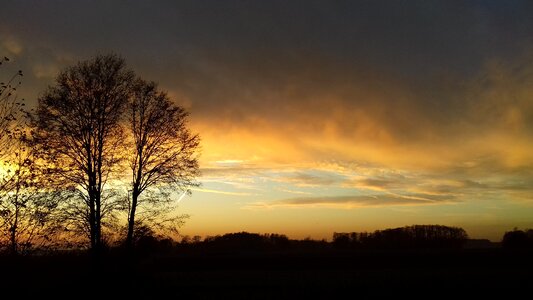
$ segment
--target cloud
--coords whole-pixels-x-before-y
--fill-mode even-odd
[[[497,157],[486,157],[433,169],[401,169],[375,164],[359,164],[351,162],[312,163],[299,165],[272,165],[262,168],[244,164],[236,166],[231,164],[226,167],[219,167],[208,169],[203,178],[204,182],[230,185],[236,189],[261,190],[262,194],[273,189],[286,193],[303,195],[318,194],[330,194],[330,197],[336,197],[348,193],[354,193],[388,195],[383,199],[390,199],[389,203],[383,200],[380,205],[384,206],[388,204],[397,205],[395,199],[423,202],[488,200],[498,198],[507,201],[523,201],[528,199],[527,195],[533,194],[533,175],[530,168],[509,168]],[[274,200],[275,205],[281,205]],[[392,194],[395,198],[388,198]]]
[[[407,177],[397,172],[391,172],[391,170],[383,171],[383,169],[380,169],[380,174],[373,174],[367,171],[366,174],[359,175],[345,181],[342,185],[348,188],[354,188],[374,190],[381,191],[388,190],[401,189],[417,183],[418,180],[412,177]]]
[[[515,64],[522,67],[507,66],[485,67],[470,79],[457,78],[426,83],[436,91],[431,95],[427,95],[426,87],[412,86],[411,82],[402,82],[384,75],[374,79],[358,75],[347,75],[352,85],[345,84],[336,75],[323,71],[317,82],[328,81],[327,85],[317,85],[305,75],[294,74],[295,79],[287,85],[253,89],[247,86],[249,96],[239,94],[238,86],[233,86],[227,104],[228,114],[219,111],[211,113],[218,105],[203,110],[202,106],[194,108],[197,117],[194,124],[202,134],[205,142],[218,156],[211,159],[216,160],[223,156],[246,160],[256,155],[256,162],[298,163],[327,160],[333,158],[343,161],[367,162],[399,169],[443,169],[489,157],[504,167],[525,166],[533,161],[533,154],[525,149],[533,147],[533,108],[530,99],[533,94],[533,89],[526,83],[532,79],[533,62],[524,57]],[[226,101],[225,90],[229,87],[222,87],[222,93],[217,96],[218,101]],[[279,70],[282,77],[292,70]],[[230,146],[224,140],[234,141]],[[216,121],[217,127],[209,126]]]
[[[489,152],[500,150],[484,142],[489,135],[496,142],[507,129],[514,139],[531,129],[531,88],[527,83],[531,76],[531,64],[523,54],[530,52],[526,42],[519,42],[533,33],[530,16],[526,13],[531,3],[519,1],[512,4],[463,4],[459,13],[453,4],[413,2],[407,10],[400,4],[312,2],[302,6],[297,3],[244,3],[231,1],[223,6],[215,2],[186,4],[167,2],[152,7],[140,2],[132,2],[127,10],[119,2],[71,3],[59,6],[34,3],[37,13],[16,2],[7,6],[0,24],[5,32],[16,31],[17,40],[36,49],[52,49],[56,52],[71,54],[75,60],[109,50],[123,54],[143,77],[161,82],[161,87],[169,87],[177,102],[184,103],[190,108],[192,125],[203,136],[206,162],[226,159],[247,160],[254,156],[264,161],[292,162],[296,160],[318,161],[333,157],[344,160],[370,161],[400,167],[411,165],[433,166],[443,161],[460,158],[474,148]],[[50,55],[34,56],[35,64],[27,67],[39,78],[49,78],[55,68],[48,64],[52,59]],[[497,21],[503,16],[511,16],[504,31]],[[80,12],[76,18],[56,18],[70,11]]]
[[[303,170],[295,172],[279,172],[270,175],[270,179],[277,182],[285,183],[289,183],[296,186],[302,187],[325,186],[329,186],[343,181],[344,179],[343,175],[335,173],[329,172],[319,172],[315,170]]]
[[[54,64],[35,64],[33,68],[33,73],[36,78],[40,79],[44,78],[53,79],[58,75],[60,70],[58,66]]]
[[[201,188],[190,188],[190,190],[198,192],[207,193],[221,194],[225,195],[240,196],[249,196],[254,194],[243,192],[234,192],[222,190],[209,189]]]
[[[438,197],[420,194],[404,195],[377,194],[373,195],[355,195],[341,196],[307,197],[292,198],[268,202],[261,202],[250,204],[244,207],[246,209],[261,209],[284,208],[302,208],[309,207],[332,208],[351,209],[359,207],[376,206],[418,205],[439,204],[451,202],[456,199],[448,197]]]
[[[533,30],[532,2],[524,1],[479,4],[474,2],[456,3],[416,1],[405,7],[403,3],[353,2],[295,1],[241,2],[164,2],[154,6],[141,1],[129,3],[102,1],[89,4],[74,2],[55,5],[36,1],[30,11],[24,3],[15,2],[5,5],[0,23],[2,35],[0,46],[5,52],[18,54],[19,68],[27,72],[21,92],[30,103],[47,86],[58,69],[98,53],[113,51],[125,56],[130,66],[146,79],[158,81],[175,100],[191,111],[190,126],[202,136],[202,179],[245,189],[279,186],[286,190],[335,189],[335,193],[377,192],[414,197],[438,201],[437,197],[466,200],[477,197],[532,198],[533,142],[533,59],[531,55]],[[71,11],[78,11],[76,18],[56,16],[72,16]]]
[[[298,190],[294,190],[279,188],[276,189],[276,190],[287,193],[301,195],[309,195],[313,193]]]
[[[2,38],[0,40],[0,51],[4,53],[5,56],[17,56],[21,54],[23,50],[23,48],[20,42],[8,34],[3,33],[0,30],[0,33],[2,33]]]

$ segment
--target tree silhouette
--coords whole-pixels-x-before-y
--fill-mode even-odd
[[[7,82],[0,82],[0,159],[4,159],[10,152],[14,140],[11,135],[14,128],[20,120],[19,116],[20,108],[25,103],[18,102],[16,95],[17,89],[21,83],[20,79],[23,75],[22,71],[19,70],[16,74],[12,75]],[[6,57],[0,59],[0,65],[10,60]]]
[[[98,250],[102,245],[102,218],[116,207],[113,198],[103,192],[111,172],[119,161],[120,145],[123,140],[123,132],[120,122],[130,96],[134,73],[126,68],[124,60],[116,55],[100,55],[90,60],[80,62],[76,65],[63,71],[58,75],[55,85],[50,87],[39,99],[38,107],[33,120],[34,138],[49,166],[49,176],[54,179],[60,189],[70,189],[76,191],[80,199],[68,208],[73,215],[71,220],[82,220],[82,228],[89,236],[91,249]]]
[[[129,127],[132,139],[132,145],[133,151],[130,163],[132,173],[131,190],[131,196],[128,214],[128,229],[126,243],[131,247],[134,237],[136,222],[136,216],[139,208],[143,208],[144,218],[143,223],[149,220],[158,220],[161,225],[161,215],[168,206],[170,198],[164,191],[165,188],[173,188],[186,193],[188,187],[197,185],[195,178],[198,174],[198,166],[197,155],[199,144],[199,136],[191,133],[187,127],[187,121],[188,113],[181,107],[174,104],[164,92],[159,91],[155,83],[138,80],[135,86],[134,92],[129,105]],[[147,191],[157,187],[160,191],[154,194]],[[179,221],[179,219],[167,218],[163,221]]]
[[[50,236],[56,232],[57,226],[55,215],[58,197],[58,193],[50,190],[45,186],[36,163],[36,152],[28,143],[25,120],[24,101],[17,99],[16,92],[21,83],[22,71],[19,70],[16,74],[12,75],[8,82],[0,82],[0,157],[2,161],[2,172],[0,176],[0,234],[0,246],[6,246],[11,254],[18,254],[36,246],[49,245],[52,240]],[[10,60],[6,57],[0,60],[0,65]]]
[[[13,137],[16,138],[11,159],[6,164],[7,174],[2,178],[4,189],[0,192],[0,196],[3,201],[0,202],[0,230],[4,233],[0,239],[1,243],[8,246],[9,252],[15,255],[33,248],[53,245],[53,237],[59,230],[60,226],[57,216],[57,208],[61,193],[49,189],[41,174],[41,170],[36,162],[35,150],[28,146],[28,140],[23,128],[13,128]]]

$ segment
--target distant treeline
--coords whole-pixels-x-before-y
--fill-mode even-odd
[[[178,244],[168,240],[161,240],[148,236],[140,239],[138,243],[139,249],[164,248],[171,248],[174,243],[176,249],[185,250],[215,252],[238,252],[261,251],[321,251],[335,249],[367,249],[371,250],[388,249],[439,249],[462,248],[468,239],[466,232],[461,228],[438,225],[415,225],[398,228],[380,230],[370,233],[365,232],[339,233],[334,233],[332,241],[309,239],[297,240],[289,239],[286,235],[278,234],[263,234],[243,232],[213,236],[209,236],[202,240],[200,236],[191,237],[185,236]]]
[[[333,233],[333,243],[336,247],[343,248],[358,248],[381,249],[393,248],[393,249],[416,248],[461,248],[468,239],[468,235],[464,229],[456,227],[451,227],[440,225],[415,225],[398,228],[380,230],[370,233],[365,232],[359,233],[355,232],[349,233]]]
[[[254,250],[263,250],[286,249],[296,242],[289,239],[286,235],[280,234],[263,234],[243,232],[237,233],[230,233],[222,235],[212,236],[208,236],[202,241],[192,242],[185,239],[181,240],[181,245],[193,245],[200,247],[216,250],[220,250],[231,249],[237,251],[241,250],[245,251]]]

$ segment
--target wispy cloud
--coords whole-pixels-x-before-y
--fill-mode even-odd
[[[358,176],[354,179],[349,179],[342,183],[343,186],[350,188],[366,189],[371,190],[384,191],[394,189],[403,188],[411,182],[403,176],[384,176],[380,175],[375,177],[370,175],[365,175],[361,176]]]
[[[249,176],[256,176],[268,170],[268,169],[264,167],[241,165],[237,166],[207,167],[201,168],[202,177],[207,178],[223,177],[234,176],[244,177]]]
[[[277,182],[288,183],[301,187],[328,186],[334,185],[346,180],[345,176],[341,174],[333,172],[328,172],[313,170],[314,169],[306,170],[306,169],[294,172],[279,172],[275,174],[270,174],[270,179]]]
[[[51,63],[47,63],[45,64],[35,64],[32,71],[33,71],[34,76],[39,79],[44,78],[52,79],[53,78],[59,74],[59,66],[55,64]]]
[[[23,48],[20,42],[12,36],[9,34],[4,33],[6,32],[0,32],[3,35],[0,39],[0,50],[6,54],[4,55],[18,55],[22,53],[23,49]]]
[[[211,189],[199,188],[190,188],[191,190],[199,192],[208,193],[221,194],[225,195],[242,196],[250,196],[255,194],[244,192],[236,192],[220,190]]]
[[[382,194],[375,195],[359,195],[312,197],[304,197],[292,198],[268,202],[259,202],[247,205],[242,208],[247,209],[261,209],[284,208],[300,208],[311,207],[334,208],[350,209],[359,207],[374,206],[387,206],[410,205],[442,204],[456,201],[450,197],[436,197],[431,195],[419,194],[404,195]]]
[[[215,161],[216,164],[223,165],[238,165],[243,163],[244,162],[243,160],[229,159],[224,159],[226,160],[221,160]]]
[[[293,194],[304,195],[309,195],[313,193],[298,190],[294,190],[281,188],[277,188],[276,190],[287,193]]]

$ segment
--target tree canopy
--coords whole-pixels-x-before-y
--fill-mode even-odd
[[[92,249],[100,249],[105,241],[102,232],[107,226],[115,232],[119,230],[117,222],[120,212],[127,212],[128,242],[132,240],[134,229],[136,208],[146,200],[138,197],[153,186],[160,189],[151,193],[146,202],[153,205],[143,205],[144,212],[150,212],[153,220],[165,212],[158,203],[172,201],[164,191],[168,186],[186,191],[189,186],[195,185],[195,178],[198,174],[197,152],[200,138],[188,131],[186,119],[188,113],[181,107],[174,104],[164,92],[158,90],[155,82],[148,83],[138,77],[126,65],[124,59],[116,55],[99,55],[89,60],[83,61],[60,72],[55,81],[39,99],[38,107],[32,118],[33,146],[39,149],[40,157],[47,166],[47,178],[60,190],[71,191],[73,196],[63,202],[64,225],[69,231],[86,233]],[[125,188],[115,182],[129,182]],[[125,171],[129,166],[132,172],[130,178]]]

